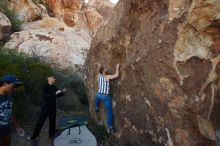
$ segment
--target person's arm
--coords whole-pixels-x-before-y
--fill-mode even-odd
[[[61,90],[59,90],[55,93],[57,93],[56,96],[59,97],[63,96],[67,91],[67,89],[65,88]]]
[[[12,118],[12,123],[16,130],[18,135],[23,137],[25,135],[25,131],[22,129],[17,120],[15,116],[14,115],[13,113]]]
[[[119,76],[119,72],[120,64],[117,64],[116,67],[116,73],[113,75],[106,75],[106,79],[108,80],[112,80],[118,78]]]

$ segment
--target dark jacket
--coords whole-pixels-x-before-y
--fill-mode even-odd
[[[56,94],[56,93],[59,89],[54,85],[47,84],[44,88],[43,91],[43,108],[50,109],[56,109],[56,97],[60,97],[63,96],[64,93],[62,92],[57,95]]]

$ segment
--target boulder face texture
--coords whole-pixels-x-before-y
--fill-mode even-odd
[[[76,71],[81,68],[84,63],[88,49],[89,49],[91,41],[91,37],[89,32],[85,29],[80,29],[68,27],[65,23],[61,22],[55,18],[48,17],[38,21],[34,22],[23,25],[23,31],[12,34],[10,39],[5,45],[6,48],[11,48],[15,49],[19,52],[22,52],[31,56],[36,57],[43,61],[48,63],[52,66],[56,68],[64,70],[67,73],[72,73]]]
[[[217,146],[216,134],[219,130],[220,113],[219,109],[220,101],[219,97],[220,57],[220,5],[218,0],[169,0],[165,1],[161,0],[120,0],[115,7],[114,15],[107,24],[98,31],[92,41],[92,43],[85,66],[85,82],[89,99],[91,114],[95,120],[104,121],[104,116],[95,115],[94,98],[97,91],[97,85],[98,65],[101,64],[105,67],[110,67],[109,72],[114,73],[116,63],[121,63],[121,71],[120,78],[112,83],[112,95],[115,126],[117,130],[116,136],[120,141],[121,145],[156,146],[162,145],[171,146]],[[104,114],[103,110],[100,114]]]
[[[85,1],[83,0],[46,0],[46,2],[52,11],[54,16],[64,21],[68,26],[73,27],[75,26],[77,22],[78,12],[83,12],[87,21],[88,21],[89,27],[93,33],[94,32],[99,28],[99,27],[102,23],[104,19],[105,20],[112,16],[112,11],[114,6],[108,1],[101,0],[90,2],[89,4],[85,4]]]
[[[20,11],[17,8],[25,7],[31,5],[40,9],[40,20],[36,20],[32,22],[27,22],[22,25],[22,31],[12,34],[9,41],[5,45],[5,47],[18,50],[18,51],[40,59],[59,69],[65,70],[66,72],[71,74],[81,69],[84,63],[89,49],[91,44],[92,33],[96,32],[96,31],[103,22],[103,17],[97,12],[95,8],[83,6],[85,4],[83,0],[47,0],[45,1],[51,9],[55,17],[50,17],[47,12],[46,7],[40,4],[36,5],[30,0],[19,0],[17,1],[10,1],[11,4],[15,3],[14,4],[15,11]],[[26,13],[27,13],[33,9],[29,8]],[[18,6],[16,8],[15,2]]]
[[[9,8],[15,12],[16,12],[16,14],[18,18],[19,19],[24,22],[31,22],[41,19],[42,15],[42,9],[33,3],[32,0],[6,0],[6,1],[8,4]]]
[[[113,13],[113,9],[114,5],[108,0],[89,0],[88,4],[87,5],[91,7],[94,7],[104,18],[104,20],[106,20],[111,17]]]
[[[11,23],[7,16],[6,16],[2,13],[0,11],[0,42],[3,41],[7,41],[9,38],[12,31],[12,28]]]
[[[46,0],[46,2],[52,11],[54,16],[58,18],[62,18],[65,23],[69,26],[73,26],[75,25],[74,16],[74,15],[77,10],[81,10],[82,7],[84,3],[84,0]]]

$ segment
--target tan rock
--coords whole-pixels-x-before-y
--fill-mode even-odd
[[[91,29],[92,32],[95,32],[102,24],[103,20],[103,16],[102,16],[97,12],[95,8],[87,8],[83,10],[87,19],[88,24],[90,29]]]
[[[89,0],[88,4],[87,5],[96,9],[101,16],[103,16],[104,20],[108,19],[113,15],[113,11],[114,5],[108,0]]]
[[[189,133],[187,131],[180,128],[178,128],[175,130],[176,134],[175,139],[179,146],[190,146],[189,141]]]
[[[0,41],[4,41],[8,40],[12,31],[11,23],[7,16],[6,16],[2,13],[0,11]]]
[[[42,11],[41,8],[40,8],[31,1],[33,0],[7,0],[9,7],[11,10],[16,12],[16,14],[20,20],[26,22],[30,22],[35,21],[41,19],[41,15]]]
[[[67,26],[65,23],[61,22],[56,18],[45,17],[44,19],[31,23],[23,25],[23,31],[15,33],[11,35],[11,39],[5,44],[5,47],[15,49],[18,51],[40,59],[48,63],[53,67],[61,69],[66,71],[66,73],[72,73],[76,71],[81,68],[84,63],[86,56],[88,50],[90,46],[91,40],[90,32],[83,29],[78,30]]]
[[[216,139],[215,132],[214,128],[211,122],[206,119],[203,118],[199,116],[197,118],[199,130],[202,135],[209,139],[214,140]]]
[[[84,0],[55,0],[57,1],[53,0],[46,0],[46,2],[49,6],[52,11],[54,16],[58,18],[63,20],[67,25],[72,27],[75,26],[74,15],[76,11],[81,10],[82,7],[84,3]]]

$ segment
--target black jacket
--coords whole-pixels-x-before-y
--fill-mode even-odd
[[[59,97],[63,96],[64,93],[62,92],[57,95],[56,94],[56,93],[59,89],[54,85],[47,84],[43,89],[43,107],[47,109],[52,109],[56,108],[56,97]]]

